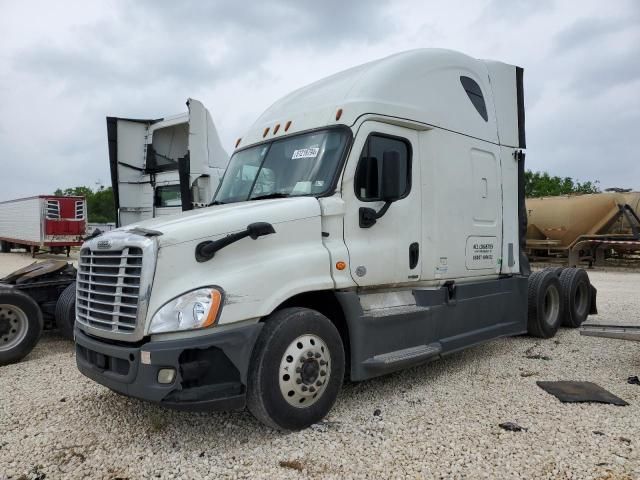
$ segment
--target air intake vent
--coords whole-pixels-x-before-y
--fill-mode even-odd
[[[58,200],[46,200],[45,209],[46,207],[46,218],[55,220],[60,219],[60,205]]]

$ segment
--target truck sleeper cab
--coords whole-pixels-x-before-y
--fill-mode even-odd
[[[79,263],[76,334],[78,367],[82,373],[117,392],[177,408],[247,408],[264,423],[283,430],[301,429],[323,418],[335,403],[344,375],[357,382],[430,360],[491,339],[528,332],[541,337],[553,336],[565,314],[557,275],[547,271],[531,276],[521,247],[526,229],[523,187],[525,137],[521,68],[497,62],[476,60],[453,51],[424,49],[405,52],[347,70],[293,92],[270,107],[240,139],[210,208],[132,225],[92,239],[83,246]]]

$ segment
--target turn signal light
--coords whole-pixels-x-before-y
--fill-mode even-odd
[[[213,289],[211,291],[211,305],[207,317],[206,321],[203,323],[202,327],[207,327],[211,326],[215,322],[221,303],[222,296],[219,290]]]
[[[338,261],[336,264],[336,269],[341,271],[345,269],[346,267],[346,263],[343,261]]]

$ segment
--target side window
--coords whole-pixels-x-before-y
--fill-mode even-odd
[[[487,113],[486,104],[480,87],[477,82],[470,78],[471,77],[461,76],[460,81],[470,100],[478,112],[485,121],[488,121],[488,117]]]
[[[377,201],[382,200],[381,196],[383,177],[383,160],[385,155],[399,157],[398,166],[401,170],[398,176],[403,186],[401,198],[409,193],[411,182],[411,149],[408,140],[376,134],[371,134],[367,140],[361,153],[355,176],[355,191],[357,198],[363,201]]]
[[[155,196],[154,207],[181,207],[181,196],[180,185],[168,185],[156,187]]]

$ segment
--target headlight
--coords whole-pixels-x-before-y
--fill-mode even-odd
[[[217,288],[201,288],[181,295],[163,306],[155,313],[151,321],[149,333],[171,332],[176,331],[203,328],[211,326],[216,322],[222,301],[222,294]]]

